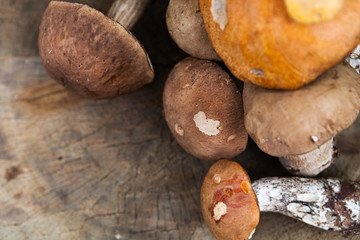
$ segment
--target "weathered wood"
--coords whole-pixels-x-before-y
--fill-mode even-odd
[[[95,101],[82,98],[65,89],[49,78],[38,57],[16,57],[36,55],[36,34],[25,34],[36,30],[47,1],[39,1],[38,5],[30,1],[0,1],[1,16],[0,27],[1,37],[0,58],[0,239],[10,240],[27,239],[65,239],[212,239],[202,220],[199,197],[202,180],[211,163],[195,159],[183,151],[171,136],[162,114],[162,92],[164,80],[173,65],[184,56],[168,36],[164,19],[167,0],[154,0],[139,23],[135,25],[133,32],[145,46],[154,64],[156,79],[137,93],[110,100]],[[323,231],[278,214],[267,213],[261,215],[261,220],[253,239],[330,239],[360,239],[355,236],[345,237],[339,233]],[[337,137],[340,155],[334,164],[320,176],[343,177],[350,180],[360,180],[360,118],[356,123]],[[247,150],[237,158],[254,180],[266,176],[283,176],[288,175],[278,161],[259,151],[251,141]],[[110,1],[88,1],[105,10]],[[33,21],[34,25],[27,27],[16,25],[20,21]],[[14,9],[29,12],[29,14],[14,13]],[[11,31],[10,35],[4,35],[4,27]]]

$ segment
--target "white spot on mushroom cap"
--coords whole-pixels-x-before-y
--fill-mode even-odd
[[[227,23],[228,22],[226,8],[226,0],[212,0],[211,3],[211,11],[213,18],[214,21],[218,23],[222,31],[223,30],[224,30]]]
[[[184,134],[184,129],[180,126],[182,125],[180,125],[177,123],[176,123],[174,128],[176,133],[180,135],[181,136],[185,135]]]
[[[227,142],[229,142],[237,137],[236,136],[234,133],[233,135],[231,135],[227,138]]]
[[[254,232],[255,234],[256,228],[254,228],[252,232],[250,234],[248,238],[250,240],[253,236]]]
[[[193,119],[198,129],[203,133],[209,136],[214,136],[218,134],[219,134],[220,125],[220,121],[216,120],[211,120],[213,119],[206,118],[206,114],[202,111],[199,111],[198,113],[194,115]]]
[[[317,142],[319,140],[317,136],[311,136],[311,138],[313,142]]]
[[[214,215],[213,218],[217,221],[219,221],[223,215],[225,215],[227,211],[227,205],[225,203],[221,202],[220,202],[218,203],[217,203],[213,210]]]
[[[221,178],[219,174],[215,174],[213,177],[213,182],[217,184],[219,184],[221,182]]]
[[[265,77],[265,74],[263,70],[258,68],[253,68],[250,70],[250,74],[251,73],[259,77]]]

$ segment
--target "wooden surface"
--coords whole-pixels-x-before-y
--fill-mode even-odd
[[[0,239],[10,240],[27,239],[180,239],[212,239],[202,220],[199,197],[201,183],[211,163],[195,159],[184,152],[174,140],[167,127],[162,114],[162,90],[164,81],[172,66],[185,55],[174,44],[167,34],[164,18],[167,0],[153,0],[144,16],[134,28],[134,33],[147,48],[154,65],[156,77],[154,82],[136,93],[111,100],[94,101],[79,97],[60,86],[47,75],[37,54],[36,42],[38,25],[48,1],[8,0],[0,0],[0,196]],[[340,233],[326,232],[277,214],[263,213],[258,227],[253,239],[296,239],[360,239],[359,235],[346,237]],[[360,180],[360,118],[356,123],[337,137],[340,155],[333,166],[320,175]],[[248,149],[237,158],[253,180],[267,176],[283,176],[287,175],[277,160],[261,153],[250,140]],[[84,1],[106,13],[111,1],[94,1]]]

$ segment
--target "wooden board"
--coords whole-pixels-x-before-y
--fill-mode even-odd
[[[162,113],[162,94],[163,84],[169,71],[178,60],[185,56],[174,44],[167,33],[164,21],[167,0],[154,0],[145,15],[135,27],[134,33],[146,47],[154,64],[156,76],[154,82],[136,93],[111,100],[94,101],[82,98],[68,91],[51,79],[43,68],[36,49],[37,26],[48,1],[17,1],[0,0],[0,13],[0,105],[0,239],[10,240],[27,239],[189,239],[213,239],[202,220],[199,198],[201,183],[211,163],[195,159],[181,149],[169,132]],[[357,235],[346,237],[340,233],[326,232],[277,214],[264,213],[253,239],[330,239],[360,239]],[[360,180],[360,118],[356,123],[337,137],[340,154],[339,160],[320,176],[342,177],[346,179]],[[252,180],[267,176],[288,176],[277,160],[259,152],[254,143],[250,142],[247,150],[236,159],[247,169]],[[110,1],[86,1],[91,5],[106,11]],[[15,24],[22,21],[35,23],[26,27]]]

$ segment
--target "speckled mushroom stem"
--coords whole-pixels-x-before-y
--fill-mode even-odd
[[[359,201],[360,193],[360,184],[357,182],[344,182],[334,179],[320,179],[298,178],[275,178],[263,178],[252,183],[252,187],[256,194],[258,199],[260,211],[267,212],[277,212],[302,221],[308,224],[327,230],[341,231],[353,234],[360,234],[360,205]]]
[[[279,160],[286,170],[287,169],[291,173],[295,175],[306,176],[315,176],[330,166],[333,161],[337,155],[337,150],[334,144],[334,137],[331,140],[323,144],[314,150],[310,152],[298,155],[292,155],[281,157],[279,157]]]
[[[109,17],[118,22],[122,25],[127,29],[131,29],[145,10],[150,0],[115,0],[112,5],[108,13],[108,17]]]
[[[351,53],[346,59],[353,68],[360,74],[360,43]]]

